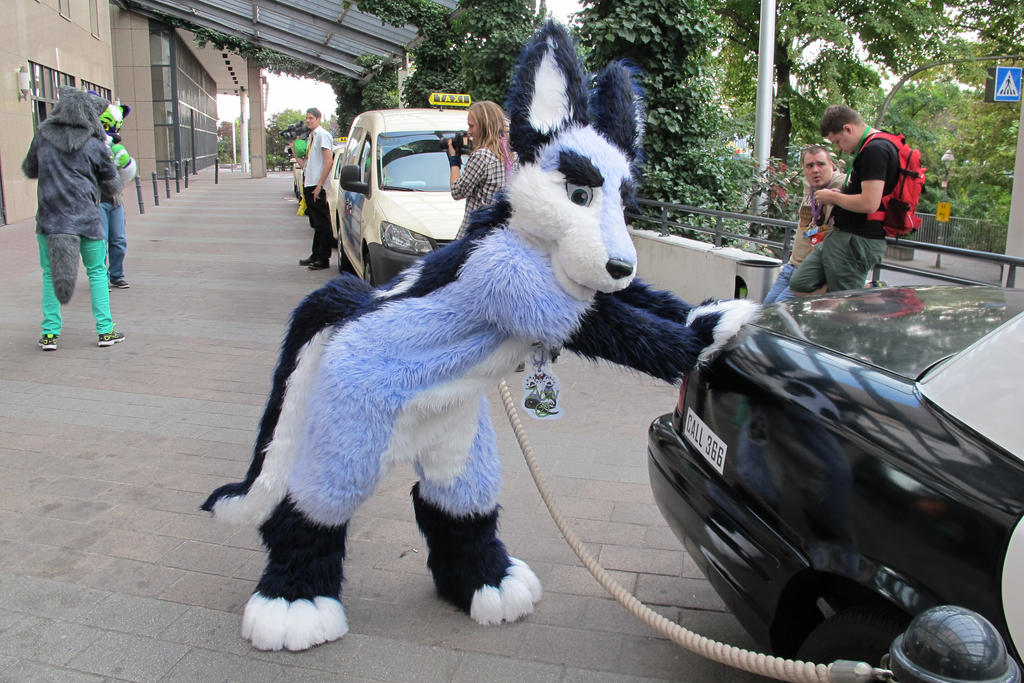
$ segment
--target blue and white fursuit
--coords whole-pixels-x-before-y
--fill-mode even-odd
[[[427,560],[438,594],[484,625],[511,622],[531,613],[541,594],[541,583],[525,562],[510,556],[496,534],[501,465],[484,394],[527,357],[534,341],[624,365],[672,382],[718,352],[758,310],[747,300],[715,301],[694,308],[667,292],[654,291],[634,278],[637,256],[624,220],[624,205],[633,199],[644,113],[630,67],[615,61],[597,76],[589,96],[574,47],[563,27],[549,22],[524,49],[508,102],[511,139],[522,166],[497,204],[475,213],[468,236],[424,257],[383,289],[375,289],[352,276],[337,277],[307,297],[293,313],[256,443],[254,458],[244,481],[219,487],[202,506],[219,519],[258,524],[269,555],[267,567],[245,609],[241,632],[256,648],[301,650],[342,637],[348,628],[340,598],[347,523],[393,464],[412,463],[420,479],[412,490],[414,515],[430,549]]]

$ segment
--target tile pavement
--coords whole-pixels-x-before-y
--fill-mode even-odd
[[[308,253],[311,231],[295,211],[289,175],[252,179],[224,173],[217,185],[208,171],[156,207],[145,187],[146,215],[139,215],[134,192],[127,192],[129,249],[125,272],[132,289],[111,291],[113,316],[128,341],[111,348],[97,348],[84,273],[65,312],[59,352],[43,353],[35,346],[40,316],[38,263],[31,219],[0,228],[0,246],[8,265],[0,275],[0,522],[0,681],[368,681],[469,682],[506,680],[617,683],[664,680],[745,682],[762,679],[697,658],[655,635],[607,596],[561,539],[529,477],[496,393],[491,398],[505,472],[501,534],[513,553],[530,563],[546,586],[536,613],[516,624],[484,628],[435,598],[409,499],[412,469],[396,469],[352,522],[344,599],[352,630],[342,640],[301,653],[255,651],[239,635],[240,612],[263,568],[264,555],[254,529],[217,525],[196,507],[213,487],[243,477],[287,315],[301,297],[331,277],[332,271],[311,272],[295,264]],[[556,366],[569,412],[562,421],[526,424],[532,443],[567,516],[589,548],[622,583],[665,615],[712,637],[746,647],[753,646],[664,523],[651,498],[646,475],[645,436],[648,421],[674,404],[674,389],[611,367],[589,364],[565,354]]]

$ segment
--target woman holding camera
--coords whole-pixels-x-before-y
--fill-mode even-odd
[[[490,204],[499,190],[505,186],[513,169],[517,164],[515,156],[508,146],[505,114],[497,104],[491,101],[480,101],[471,105],[468,111],[468,135],[473,149],[462,169],[462,157],[456,151],[453,139],[448,139],[448,150],[451,190],[454,200],[466,199],[464,217],[456,238],[463,237],[472,211]]]

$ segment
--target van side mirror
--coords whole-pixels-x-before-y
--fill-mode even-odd
[[[370,194],[369,183],[361,181],[360,168],[356,165],[344,165],[341,169],[339,178],[342,189],[366,195]]]

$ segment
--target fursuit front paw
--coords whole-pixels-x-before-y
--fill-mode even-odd
[[[509,557],[510,562],[505,575],[498,586],[484,585],[473,594],[469,613],[472,619],[483,625],[499,624],[503,622],[513,622],[533,612],[533,605],[538,602],[542,595],[541,582],[526,563],[514,557]]]
[[[321,596],[310,600],[304,599],[289,601],[284,598],[268,598],[256,591],[250,598],[245,608],[241,628],[242,637],[251,641],[254,647],[260,650],[276,650],[287,649],[293,651],[305,650],[320,644],[341,638],[349,630],[344,608],[337,599]]]

